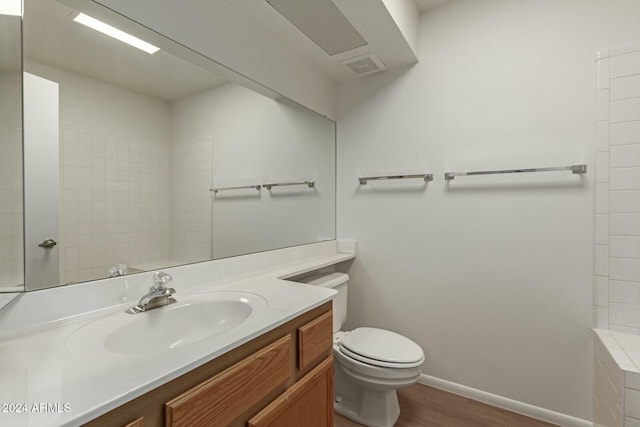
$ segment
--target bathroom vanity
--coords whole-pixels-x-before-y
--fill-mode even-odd
[[[0,371],[0,382],[8,385],[0,390],[0,402],[27,403],[27,411],[1,415],[2,426],[75,426],[79,425],[150,426],[246,425],[251,426],[287,425],[330,426],[333,421],[332,297],[334,290],[286,280],[354,259],[353,253],[340,253],[333,241],[168,269],[164,270],[172,275],[177,303],[133,315],[124,312],[150,287],[152,273],[143,273],[63,288],[57,288],[24,294],[0,312],[0,363],[13,369]],[[192,320],[199,307],[215,308],[233,324],[227,329],[220,329],[220,319]],[[31,411],[33,403],[49,403],[56,410],[48,413]],[[230,313],[241,311],[239,303],[252,308],[239,322]],[[167,318],[179,325],[175,328],[164,322]]]
[[[333,425],[333,361],[331,353],[332,335],[331,306],[330,302],[317,307],[229,352],[99,417],[84,425],[91,426],[125,426],[132,422],[144,422],[144,426],[179,426],[236,425],[241,426],[298,425],[323,427]]]

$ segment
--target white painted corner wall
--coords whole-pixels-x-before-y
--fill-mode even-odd
[[[591,420],[592,359],[591,338],[593,293],[594,113],[594,53],[603,47],[623,45],[640,40],[640,3],[632,0],[542,0],[533,2],[504,0],[455,0],[420,16],[420,64],[340,85],[338,92],[338,238],[358,239],[359,252],[351,270],[348,328],[363,325],[393,329],[411,338],[423,347],[427,356],[424,374],[580,419]],[[446,185],[442,176],[444,171],[456,171],[569,165],[586,162],[590,171],[581,177],[566,172],[485,177],[460,177]],[[416,181],[371,183],[359,187],[357,176],[434,172],[435,181],[426,185]]]

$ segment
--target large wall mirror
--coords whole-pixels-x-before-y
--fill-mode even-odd
[[[94,280],[124,273],[131,273],[310,243],[335,238],[335,123],[319,115],[258,87],[258,92],[239,83],[252,83],[187,49],[88,0],[25,0],[23,22],[25,154],[25,257],[27,290]],[[100,31],[112,31],[105,23],[153,45],[134,47]],[[19,132],[18,126],[8,125],[8,133]]]

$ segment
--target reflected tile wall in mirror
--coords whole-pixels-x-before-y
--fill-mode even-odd
[[[23,272],[24,265],[23,254],[23,218],[22,131],[22,95],[21,16],[0,15],[0,292],[13,292],[23,290],[24,279]]]

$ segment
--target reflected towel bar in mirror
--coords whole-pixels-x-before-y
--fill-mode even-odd
[[[418,178],[422,179],[426,182],[433,181],[433,174],[412,174],[410,175],[398,175],[382,176],[360,177],[358,178],[360,185],[366,185],[368,181],[379,180],[388,180],[407,179],[411,179]]]
[[[261,187],[261,185],[249,185],[247,186],[241,186],[229,187],[211,188],[210,191],[216,193],[220,191],[230,190],[249,189],[254,189],[260,191]]]
[[[578,164],[576,165],[558,167],[536,168],[501,170],[484,171],[462,172],[445,172],[444,176],[446,181],[452,180],[457,176],[465,176],[484,175],[499,174],[520,173],[539,172],[562,171],[571,171],[575,174],[583,174],[587,172],[587,164]]]
[[[315,188],[315,182],[313,181],[308,181],[304,180],[306,181],[285,182],[281,183],[273,183],[265,184],[263,185],[265,189],[269,190],[273,187],[282,186],[306,185],[310,188]]]

